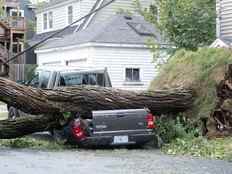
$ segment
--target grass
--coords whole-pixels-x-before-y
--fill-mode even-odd
[[[0,147],[6,147],[22,149],[27,148],[31,149],[48,150],[62,150],[72,148],[69,146],[65,146],[67,145],[60,144],[54,141],[43,140],[30,137],[23,137],[25,138],[21,138],[6,140],[0,140]]]
[[[212,159],[216,159],[227,160],[232,162],[232,138],[224,138],[209,140],[203,137],[196,137],[194,138],[178,138],[174,140],[170,143],[163,146],[162,149],[163,152],[170,155],[185,155],[197,157],[202,157]]]
[[[199,120],[199,118],[208,118],[212,110],[215,106],[216,102],[216,90],[215,86],[224,78],[224,74],[226,69],[226,65],[232,62],[232,55],[231,50],[225,49],[201,48],[196,52],[181,50],[177,51],[175,55],[171,57],[167,64],[162,66],[158,75],[153,81],[150,86],[150,90],[169,88],[177,88],[182,87],[195,89],[193,90],[196,91],[196,99],[194,105],[190,111],[185,113],[185,115],[193,120]]]

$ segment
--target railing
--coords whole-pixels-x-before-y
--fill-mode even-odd
[[[9,27],[14,29],[21,30],[25,30],[25,21],[24,17],[15,17],[11,16],[13,17],[8,17],[8,23]]]
[[[3,1],[5,6],[10,7],[19,7],[20,3],[19,0],[5,0]]]

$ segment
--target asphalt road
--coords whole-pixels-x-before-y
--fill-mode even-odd
[[[158,150],[128,150],[124,149],[116,150],[98,150],[62,151],[54,152],[30,150],[16,150],[0,148],[0,173],[3,174],[70,174],[74,173],[79,174],[232,174],[232,163],[218,160],[207,160],[185,157],[175,157],[163,155]]]

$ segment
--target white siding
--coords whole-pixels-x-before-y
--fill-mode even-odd
[[[89,13],[92,8],[96,2],[96,0],[81,0],[81,16],[83,16]]]
[[[155,68],[153,63],[152,62],[153,58],[152,54],[149,49],[129,48],[110,48],[98,47],[96,48],[95,48],[93,60],[94,66],[99,68],[103,67],[107,67],[111,79],[112,85],[113,87],[122,89],[131,90],[146,90],[149,86],[150,83],[154,78],[156,74]],[[140,70],[140,77],[141,83],[136,85],[126,83],[125,80],[125,69],[128,68],[139,68]]]
[[[77,1],[71,1],[68,3],[65,1],[59,5],[53,6],[55,7],[50,7],[45,10],[41,11],[36,14],[37,20],[37,31],[38,35],[40,33],[61,29],[68,25],[68,6],[73,6],[73,21],[77,20],[78,19],[82,16],[86,15],[91,9],[95,2],[95,0],[84,0],[80,1],[75,0]],[[53,28],[51,29],[43,30],[43,14],[46,13],[50,12],[51,10],[53,13]]]
[[[106,21],[107,19],[121,10],[132,12],[135,12],[136,9],[134,4],[134,0],[118,0],[116,1],[105,8],[97,13],[94,17],[92,21],[91,20],[91,25],[95,23],[101,23],[102,21]],[[147,8],[152,2],[152,0],[140,0],[140,2],[143,8]],[[104,3],[105,3],[111,0],[105,0]]]
[[[71,63],[68,65],[82,66],[98,68],[107,68],[109,73],[112,84],[113,87],[122,89],[131,90],[146,90],[149,86],[150,83],[156,75],[156,71],[153,62],[152,64],[153,57],[152,59],[152,54],[149,49],[139,48],[105,47],[89,47],[85,48],[79,48],[67,50],[58,50],[45,53],[37,53],[38,62],[36,62],[40,65],[48,64],[52,66],[53,62],[55,66],[59,64],[56,62],[61,62],[60,65],[65,65],[65,62],[72,60],[73,63]],[[140,68],[140,78],[141,82],[137,83],[129,83],[125,81],[125,68]]]
[[[43,53],[37,53],[37,64],[40,65],[48,64],[53,65],[57,65],[57,62],[60,62],[59,66],[60,65],[66,65],[66,61],[70,62],[69,63],[69,65],[84,66],[88,66],[92,65],[92,58],[93,48],[80,48],[78,49],[60,50],[59,49],[54,51]]]
[[[68,19],[67,9],[71,4],[73,7],[73,20],[76,20],[85,15],[88,14],[94,5],[96,1],[97,0],[68,0],[63,2],[39,11],[36,15],[37,19],[37,34],[41,33],[60,29],[65,27],[68,23],[67,19]],[[133,12],[135,11],[134,0],[118,0],[113,3],[96,14],[93,19],[93,23],[98,23],[106,20],[111,16],[120,11],[120,9],[127,10]],[[43,14],[46,13],[50,12],[51,10],[53,13],[53,28],[51,29],[43,30]],[[152,2],[152,0],[140,0],[142,7],[148,7]],[[107,0],[103,2],[107,2],[110,0]]]
[[[218,0],[216,1],[217,9],[217,32],[218,37],[232,37],[232,0]]]

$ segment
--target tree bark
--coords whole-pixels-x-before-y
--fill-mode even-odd
[[[231,136],[232,134],[232,64],[230,64],[223,80],[221,81],[217,87],[217,93],[218,101],[214,110],[212,113],[207,125],[208,133],[207,132],[208,137],[216,137]]]
[[[91,118],[91,112],[94,110],[128,109],[149,108],[153,114],[157,115],[169,113],[175,113],[184,111],[191,107],[193,103],[193,94],[191,90],[180,89],[170,90],[134,92],[116,89],[90,86],[80,86],[61,88],[54,90],[43,90],[21,85],[6,79],[0,77],[0,100],[23,111],[23,112],[35,115],[45,114],[47,116],[39,116],[37,117],[20,119],[15,121],[0,121],[0,138],[13,138],[44,130],[49,127],[51,127],[51,123],[57,124],[56,118],[60,118],[61,114],[65,112],[78,113],[84,118]]]
[[[154,114],[159,114],[180,112],[184,111],[192,106],[193,100],[193,95],[191,90],[179,89],[173,90],[151,91],[134,92],[110,88],[99,87],[91,86],[80,86],[61,88],[54,90],[47,90],[37,89],[17,84],[14,82],[1,78],[0,79],[0,100],[21,110],[27,113],[34,114],[60,113],[67,112],[76,112],[81,114],[85,117],[91,117],[91,111],[96,110],[125,109],[142,108],[146,107],[150,109]]]
[[[57,126],[58,126],[59,123],[57,119],[51,115],[38,115],[40,116],[32,117],[23,117],[16,120],[6,120],[0,121],[0,139],[9,139],[16,138],[31,134],[37,132],[45,131]]]

